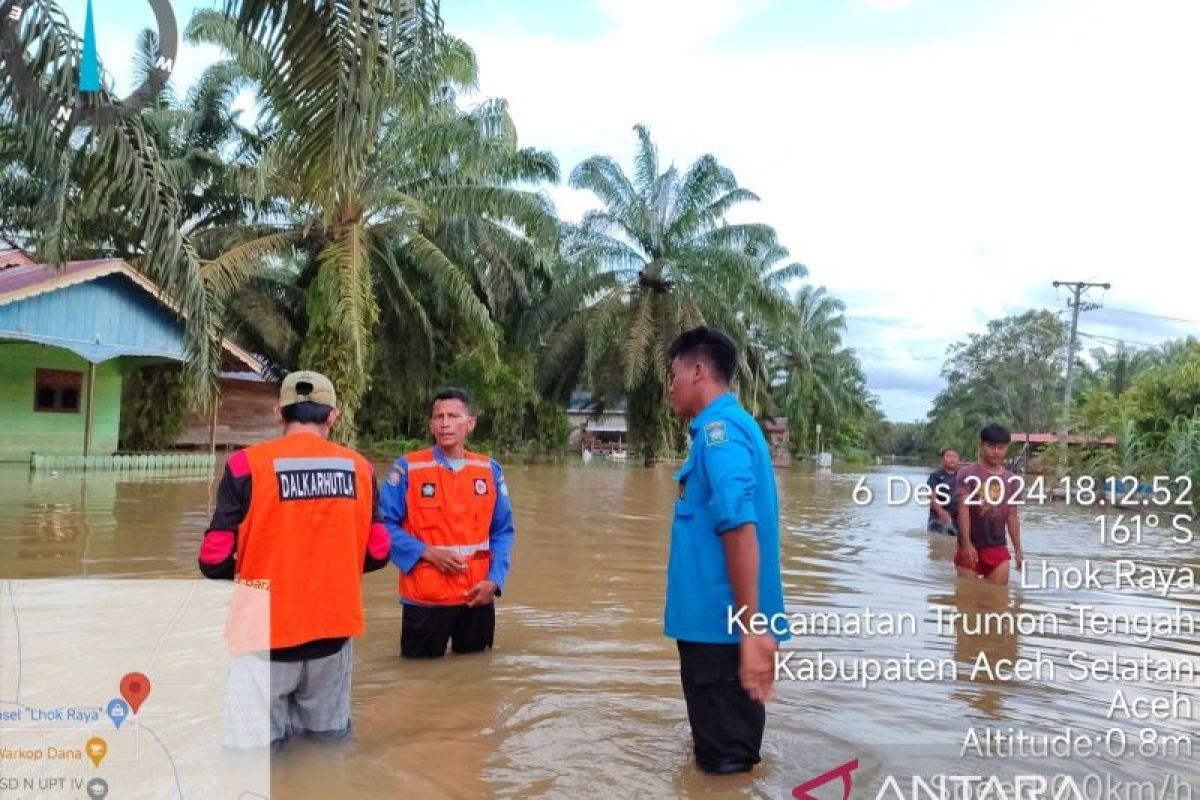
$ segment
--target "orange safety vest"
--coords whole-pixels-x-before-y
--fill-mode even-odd
[[[470,452],[465,453],[465,465],[457,472],[438,463],[431,448],[411,453],[406,457],[407,467],[406,517],[403,526],[408,533],[430,546],[451,549],[466,560],[467,570],[456,575],[444,573],[428,562],[420,559],[409,573],[400,572],[399,589],[405,599],[421,605],[463,605],[469,588],[488,577],[491,563],[490,528],[496,501],[496,487],[490,458]]]
[[[358,636],[364,632],[361,580],[373,512],[374,479],[371,464],[358,453],[312,434],[293,434],[251,446],[244,451],[251,470],[251,503],[237,535],[237,582],[268,588],[270,604],[270,646],[273,650],[319,639]]]

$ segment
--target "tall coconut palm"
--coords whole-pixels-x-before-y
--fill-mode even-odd
[[[150,106],[138,114],[139,121],[150,140],[161,168],[177,199],[179,229],[202,255],[219,244],[226,227],[278,212],[278,208],[254,206],[249,195],[238,186],[246,170],[238,156],[256,145],[257,132],[243,128],[233,103],[241,77],[230,64],[220,63],[209,67],[184,98],[178,99],[169,83],[162,86]],[[58,235],[67,259],[115,257],[133,261],[141,256],[141,227],[126,192],[113,190],[110,204],[72,203],[61,209],[69,237]],[[53,188],[45,175],[36,173],[18,159],[5,172],[4,203],[0,208],[0,226],[21,238],[36,240],[48,222],[39,216],[44,198]],[[154,34],[144,30],[138,40],[133,65],[134,83],[144,82],[152,72],[157,45]],[[70,161],[66,185],[78,187],[89,177],[87,171],[105,168],[91,159],[81,158]]]
[[[581,163],[571,175],[571,186],[593,192],[604,207],[586,213],[580,224],[567,230],[562,253],[567,265],[561,285],[551,293],[534,326],[552,325],[542,372],[543,385],[552,393],[586,381],[602,396],[623,393],[628,397],[632,440],[647,461],[674,443],[669,412],[664,401],[666,375],[665,350],[671,339],[684,329],[706,323],[721,328],[742,345],[743,363],[751,326],[763,319],[783,319],[789,312],[786,294],[763,268],[762,253],[777,246],[773,229],[763,225],[729,223],[725,217],[732,208],[758,197],[739,186],[732,172],[711,156],[703,156],[682,173],[673,166],[663,168],[647,127],[634,127],[638,143],[631,177],[610,157],[594,156]],[[780,269],[795,272],[794,264]]]
[[[409,241],[397,236],[392,241],[393,262],[374,281],[381,305],[380,341],[403,343],[402,358],[395,347],[381,349],[373,367],[373,407],[386,406],[405,415],[423,417],[428,390],[445,377],[448,366],[476,359],[486,375],[497,374],[501,361],[508,365],[527,356],[514,348],[516,327],[537,289],[542,261],[557,245],[558,224],[548,200],[524,187],[557,180],[557,161],[548,153],[519,146],[505,102],[490,101],[465,114],[450,106],[416,119],[396,119],[381,161],[388,165],[385,178],[393,193],[418,209],[407,237],[417,234],[427,243],[425,251],[414,251]],[[436,262],[425,254],[440,253]]]
[[[9,164],[0,183],[0,207],[6,208],[5,228],[19,237],[45,261],[58,264],[94,249],[128,258],[179,303],[185,318],[187,359],[197,400],[211,399],[220,354],[219,309],[202,275],[200,260],[183,227],[184,209],[179,177],[147,117],[134,115],[116,124],[94,127],[63,126],[48,107],[16,92],[8,68],[0,82],[0,156]],[[16,66],[36,78],[47,95],[68,104],[78,82],[82,46],[55,0],[26,5],[18,23],[3,30],[13,45],[31,59]],[[111,83],[106,80],[102,94],[111,99]]]
[[[803,321],[793,310],[783,318],[764,318],[751,321],[745,351],[745,369],[741,392],[744,404],[754,416],[760,417],[775,408],[774,387],[776,383],[775,364],[776,356],[772,349],[779,339],[798,329]],[[786,263],[790,256],[789,251],[777,243],[768,242],[748,250],[759,260],[761,280],[778,292],[786,294],[794,281],[807,277],[808,269],[795,261]]]
[[[388,332],[401,337],[407,353],[432,353],[435,310],[461,321],[469,335],[494,354],[496,335],[487,307],[476,292],[468,266],[455,262],[439,244],[438,235],[464,218],[474,219],[473,240],[488,241],[499,254],[513,242],[510,230],[553,230],[550,205],[536,193],[511,187],[516,181],[556,177],[556,166],[548,155],[517,148],[503,104],[488,104],[471,114],[460,114],[446,91],[476,83],[475,57],[463,43],[442,33],[424,3],[398,2],[356,6],[345,13],[334,5],[246,3],[238,13],[201,12],[187,29],[190,39],[222,46],[258,92],[266,124],[274,130],[256,166],[260,192],[283,200],[292,210],[270,234],[251,236],[207,266],[225,294],[235,293],[272,256],[298,248],[301,255],[295,282],[305,294],[298,358],[304,366],[326,372],[336,383],[343,411],[338,433],[344,440],[354,437],[356,411],[367,389],[374,362],[374,339],[382,308],[396,323]],[[244,13],[252,4],[266,21]]]
[[[862,367],[852,352],[843,348],[841,338],[845,330],[844,304],[822,288],[807,283],[796,292],[793,300],[795,323],[785,328],[776,329],[772,338],[777,395],[780,410],[788,416],[791,438],[799,448],[812,441],[815,424],[822,423],[828,431],[831,442],[837,425],[848,418],[863,413],[869,404]]]

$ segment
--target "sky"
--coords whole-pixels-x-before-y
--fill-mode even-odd
[[[762,200],[737,210],[735,220],[770,223],[810,278],[846,303],[847,342],[858,354],[883,410],[894,421],[922,420],[944,382],[939,375],[949,344],[985,330],[987,321],[1041,307],[1065,312],[1067,295],[1051,281],[1111,282],[1113,288],[1086,296],[1104,306],[1080,316],[1081,347],[1114,346],[1119,339],[1137,348],[1200,332],[1200,147],[1200,106],[1194,99],[1200,56],[1193,33],[1200,28],[1200,5],[1189,0],[475,0],[441,0],[448,30],[476,49],[481,85],[463,104],[506,97],[524,145],[550,150],[559,158],[563,181],[547,191],[564,218],[577,219],[595,200],[566,186],[571,169],[590,154],[607,154],[629,166],[634,150],[633,124],[648,124],[663,162],[683,167],[710,152]],[[144,0],[96,0],[98,40],[105,63],[125,63],[134,30],[154,19]],[[184,47],[174,78],[184,87],[219,55],[214,49]],[[181,27],[198,3],[174,0]],[[82,20],[84,0],[67,0],[71,20]]]

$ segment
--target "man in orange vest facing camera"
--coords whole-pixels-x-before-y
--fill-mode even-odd
[[[469,395],[463,390],[450,388],[438,392],[432,401],[431,430],[437,446],[397,459],[381,487],[382,516],[391,536],[391,558],[400,570],[400,592],[403,601],[401,655],[406,658],[435,658],[444,656],[448,643],[456,654],[477,652],[493,646],[495,622],[494,597],[501,593],[508,573],[514,528],[509,496],[500,465],[490,458],[467,451],[464,444],[476,424]]]
[[[360,581],[363,573],[383,568],[389,561],[390,540],[380,517],[373,466],[357,452],[328,441],[329,431],[338,416],[334,388],[327,378],[315,372],[293,372],[284,379],[275,418],[283,427],[283,436],[237,451],[228,459],[218,491],[216,508],[199,553],[199,568],[207,578],[236,580],[240,585],[265,588],[269,599],[269,669],[270,745],[277,747],[295,734],[339,739],[349,733],[352,660],[351,638],[365,633]],[[256,695],[268,687],[254,687]]]

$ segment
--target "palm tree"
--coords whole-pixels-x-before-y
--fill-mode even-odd
[[[841,338],[845,330],[844,304],[822,288],[806,283],[796,293],[793,300],[795,324],[773,331],[772,344],[774,372],[779,407],[788,416],[791,439],[799,449],[812,440],[814,424],[820,422],[828,433],[827,441],[833,441],[839,425],[851,418],[865,413],[869,405],[865,379],[860,365],[853,352],[843,348]]]
[[[781,319],[772,317],[751,321],[745,349],[745,377],[741,389],[742,398],[748,410],[756,417],[761,417],[775,407],[774,388],[776,381],[774,346],[782,335],[799,329],[804,323],[793,311]],[[787,249],[772,241],[749,248],[749,252],[758,259],[761,281],[786,296],[789,284],[808,276],[808,268],[796,262],[784,263],[790,255]]]
[[[0,178],[5,233],[21,240],[45,262],[57,264],[89,254],[124,256],[155,281],[180,305],[185,320],[187,362],[196,399],[202,402],[212,399],[220,356],[220,310],[202,274],[200,259],[183,226],[185,198],[182,176],[164,149],[152,115],[133,115],[114,125],[84,128],[61,125],[48,108],[13,92],[14,81],[0,81],[0,158],[6,166]],[[51,98],[73,98],[80,66],[81,45],[56,1],[28,5],[14,34],[21,52],[35,54],[44,89]],[[165,106],[164,87],[159,86],[158,107]],[[150,42],[143,38],[143,67]]]
[[[664,394],[666,383],[665,351],[670,340],[681,331],[702,323],[720,327],[742,345],[742,371],[747,372],[746,347],[752,326],[766,319],[782,319],[788,312],[787,298],[779,285],[795,265],[779,268],[785,275],[773,281],[774,259],[764,275],[764,253],[779,253],[774,231],[766,225],[730,224],[725,217],[735,206],[758,198],[738,185],[733,173],[710,156],[702,156],[682,174],[673,165],[661,170],[658,153],[645,125],[634,127],[638,142],[632,178],[610,157],[596,155],[579,164],[571,175],[571,186],[593,192],[604,208],[587,212],[578,226],[569,226],[564,235],[562,278],[532,322],[534,329],[552,328],[541,373],[543,389],[555,395],[586,381],[602,399],[621,394],[628,396],[631,439],[647,461],[676,442]]]
[[[214,229],[257,213],[237,186],[236,163],[226,160],[225,153],[246,148],[253,134],[241,127],[231,101],[237,89],[236,76],[220,63],[207,70],[186,98],[177,101],[169,84],[161,88],[153,104],[138,116],[165,176],[173,188],[179,212],[178,228],[198,246],[197,238]],[[116,257],[134,261],[141,256],[140,226],[132,214],[133,209],[124,193],[111,194],[117,202],[100,206],[94,203],[71,203],[60,209],[68,235],[57,234],[65,257],[73,259]],[[49,233],[45,219],[39,217],[44,197],[56,189],[44,174],[38,174],[17,158],[5,173],[4,203],[0,211],[0,222],[5,230],[21,238],[36,240],[40,235]],[[151,31],[142,32],[134,61],[134,73],[150,72],[157,44]],[[80,186],[91,177],[87,170],[104,167],[91,158],[70,159],[64,189]]]
[[[233,297],[263,265],[298,251],[291,276],[257,285],[270,294],[298,288],[304,293],[303,312],[289,321],[303,325],[290,340],[282,313],[267,320],[281,342],[300,343],[293,355],[306,367],[326,372],[337,385],[342,412],[339,436],[353,440],[356,414],[375,366],[374,337],[383,313],[387,334],[404,343],[405,355],[432,361],[438,326],[451,319],[459,325],[454,335],[495,355],[497,334],[476,279],[504,269],[525,233],[554,234],[552,209],[538,193],[514,188],[516,182],[556,178],[556,164],[548,154],[518,148],[505,105],[493,102],[465,115],[454,106],[453,90],[476,82],[475,57],[463,43],[444,34],[425,3],[374,3],[343,15],[332,5],[245,3],[238,15],[199,12],[187,30],[191,40],[221,45],[258,93],[270,135],[254,166],[260,196],[276,198],[292,210],[269,231],[250,230],[240,243],[205,266],[222,298]],[[470,251],[477,259],[467,263],[451,257]]]
[[[1154,356],[1151,351],[1134,349],[1121,342],[1114,352],[1100,347],[1092,349],[1089,353],[1094,364],[1082,363],[1081,386],[1081,394],[1090,388],[1101,388],[1116,396],[1120,395],[1129,388],[1136,376],[1152,366],[1154,362]]]
[[[1149,351],[1149,356],[1152,366],[1174,365],[1188,360],[1200,343],[1195,336],[1189,336],[1185,338],[1170,340],[1162,343],[1155,348]]]
[[[476,364],[482,372],[471,384],[496,378],[507,368],[532,357],[517,342],[520,322],[542,289],[544,265],[557,246],[558,223],[550,204],[542,195],[520,187],[558,181],[557,161],[547,152],[517,146],[516,133],[504,101],[490,101],[465,114],[448,105],[421,120],[397,121],[403,133],[381,159],[390,166],[385,177],[392,190],[422,211],[414,230],[441,254],[432,264],[400,242],[394,243],[395,265],[376,277],[381,306],[381,339],[406,343],[403,359],[393,350],[381,351],[373,370],[374,395],[386,395],[388,405],[407,416],[424,417],[426,399],[435,382],[445,382],[456,365]]]

